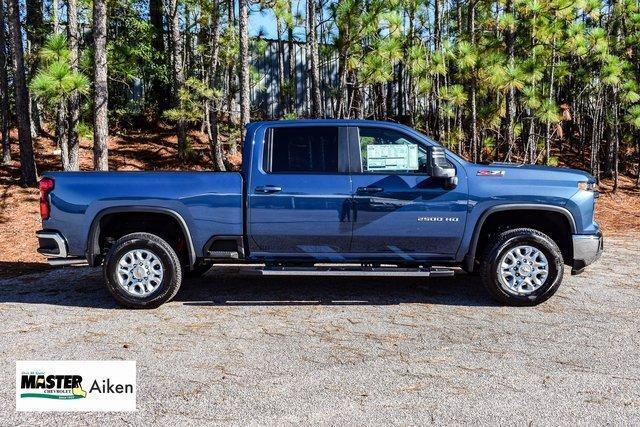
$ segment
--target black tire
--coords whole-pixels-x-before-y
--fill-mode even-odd
[[[172,299],[178,291],[182,282],[182,267],[178,256],[173,248],[163,239],[153,234],[140,232],[126,235],[117,240],[110,249],[106,257],[103,267],[103,272],[107,288],[120,305],[129,308],[155,308]],[[122,256],[133,249],[145,249],[158,257],[162,264],[163,274],[161,282],[153,292],[145,296],[134,296],[128,293],[124,288],[119,285],[116,268]]]
[[[193,266],[193,269],[190,270],[187,268],[184,269],[184,278],[197,278],[201,277],[210,270],[213,265],[213,261],[202,261]]]
[[[520,228],[501,232],[490,239],[481,261],[480,268],[481,279],[488,292],[498,301],[506,305],[517,306],[531,306],[539,304],[547,300],[556,292],[562,281],[564,270],[564,263],[561,251],[557,245],[549,236],[534,229]],[[499,280],[498,271],[498,263],[506,252],[521,245],[531,246],[542,252],[547,259],[548,265],[548,275],[542,286],[530,293],[523,295],[508,292]]]

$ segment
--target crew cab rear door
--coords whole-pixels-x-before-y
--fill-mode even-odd
[[[351,251],[369,258],[379,258],[410,262],[415,260],[436,259],[450,259],[457,251],[464,232],[467,210],[467,183],[460,175],[463,171],[461,167],[456,167],[459,180],[458,187],[446,190],[444,180],[430,177],[427,172],[427,163],[430,153],[428,143],[397,128],[378,126],[349,127],[353,195],[353,233]]]
[[[252,165],[250,181],[247,188],[248,200],[248,237],[252,258],[342,260],[342,253],[348,252],[351,236],[350,208],[351,186],[347,155],[347,128],[334,125],[305,124],[285,125],[274,125],[265,131],[263,148],[259,164]],[[254,163],[260,153],[254,153]]]

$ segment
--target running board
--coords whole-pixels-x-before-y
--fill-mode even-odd
[[[52,266],[78,265],[79,266],[88,265],[87,259],[82,257],[76,258],[48,258],[47,263]]]
[[[251,273],[266,276],[355,276],[378,277],[450,277],[454,275],[454,270],[446,268],[437,268],[421,269],[373,267],[372,268],[336,267],[310,267],[306,268],[282,267],[268,267],[260,269],[243,270],[243,273]]]
[[[239,253],[236,251],[207,251],[207,258],[220,259],[239,259]]]

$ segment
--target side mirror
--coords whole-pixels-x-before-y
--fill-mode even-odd
[[[428,161],[428,172],[431,177],[444,179],[445,183],[445,188],[449,189],[456,188],[458,181],[456,175],[456,168],[446,159],[445,150],[442,146],[432,146],[430,149],[430,155]]]

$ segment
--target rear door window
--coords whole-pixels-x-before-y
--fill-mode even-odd
[[[338,127],[318,126],[302,127],[277,127],[272,129],[269,153],[270,163],[270,173],[338,173]]]

